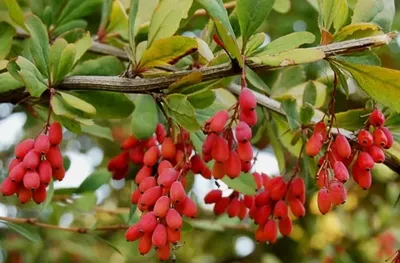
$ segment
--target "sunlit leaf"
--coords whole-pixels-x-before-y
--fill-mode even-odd
[[[357,5],[355,6],[354,13],[352,17],[352,24],[356,23],[365,22],[373,22],[379,25],[386,32],[390,31],[395,13],[395,5],[394,0],[365,0],[361,1],[357,1]]]
[[[157,107],[156,103],[152,97],[149,95],[142,94],[137,96],[135,100],[135,109],[132,115],[132,134],[138,139],[146,139],[152,136],[155,131],[158,122]]]
[[[225,176],[221,179],[228,187],[244,194],[250,195],[254,195],[256,190],[256,186],[253,175],[250,173],[244,173],[242,171],[238,177],[234,179],[231,179],[227,176]]]

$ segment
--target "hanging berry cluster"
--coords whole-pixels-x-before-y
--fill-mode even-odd
[[[302,217],[306,214],[304,205],[306,200],[305,191],[305,185],[303,179],[293,177],[287,182],[282,176],[270,177],[263,173],[254,172],[253,176],[257,186],[257,192],[254,196],[241,194],[234,190],[229,196],[223,197],[223,192],[219,189],[211,190],[204,198],[205,204],[215,204],[213,209],[215,214],[219,215],[225,212],[231,217],[237,217],[243,220],[248,215],[254,222],[258,226],[255,232],[255,237],[258,242],[265,242],[274,243],[277,239],[278,230],[284,236],[289,236],[292,231],[292,221],[289,215],[289,206],[293,215],[297,217]]]
[[[325,144],[327,145],[325,153],[319,160],[320,167],[316,176],[316,181],[317,185],[320,189],[318,193],[318,206],[321,213],[325,214],[330,211],[332,205],[339,205],[345,203],[347,195],[347,191],[344,185],[349,179],[349,170],[351,166],[353,180],[362,188],[366,190],[371,186],[372,180],[371,171],[375,163],[382,163],[385,159],[383,149],[389,149],[393,143],[393,138],[391,132],[384,126],[385,118],[382,112],[377,108],[371,113],[366,127],[358,132],[357,141],[351,146],[346,137],[339,132],[335,139],[332,134],[327,132],[327,128],[324,122],[317,123],[311,136],[306,145],[306,154],[312,157],[317,156],[320,152]]]
[[[108,167],[114,174],[114,178],[120,179],[122,174],[126,175],[129,162],[129,158],[121,157],[125,155],[129,157],[133,163],[142,165],[135,178],[135,182],[138,186],[131,196],[131,202],[137,205],[142,214],[141,219],[127,230],[125,238],[129,241],[139,240],[138,249],[141,254],[145,255],[154,247],[157,251],[157,255],[160,260],[167,260],[171,254],[171,248],[180,242],[180,231],[183,225],[182,216],[193,218],[197,215],[197,207],[194,201],[185,192],[186,180],[186,174],[191,170],[196,173],[202,173],[211,178],[211,172],[197,155],[193,155],[193,147],[186,130],[181,129],[175,140],[171,137],[167,137],[164,127],[159,123],[156,132],[156,136],[144,141],[140,141],[131,136],[122,143],[123,153],[110,160]]]
[[[62,128],[59,123],[55,122],[50,125],[48,134],[40,134],[35,140],[31,139],[27,139],[19,143],[15,149],[15,157],[8,166],[9,175],[1,184],[1,191],[4,196],[10,196],[17,193],[20,202],[24,204],[28,202],[32,199],[38,204],[43,202],[46,198],[46,188],[52,179],[62,181],[65,175],[65,170],[63,166],[63,158],[59,148],[62,138]]]
[[[248,172],[251,168],[251,162],[253,159],[253,149],[250,141],[252,137],[252,132],[250,127],[257,123],[257,115],[255,110],[256,104],[256,99],[252,91],[247,88],[243,88],[239,96],[239,102],[231,109],[233,113],[228,124],[229,116],[229,112],[225,110],[217,112],[211,119],[207,121],[203,130],[208,134],[202,148],[202,157],[205,162],[215,160],[212,170],[213,178],[220,179],[226,175],[233,179],[239,176],[241,171]],[[233,133],[232,124],[238,119],[239,119]]]

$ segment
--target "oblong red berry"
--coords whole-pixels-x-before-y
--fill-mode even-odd
[[[138,189],[137,189],[133,191],[131,195],[131,203],[134,204],[138,204],[138,202],[141,196],[140,190]]]
[[[217,137],[214,147],[212,149],[211,154],[213,159],[217,162],[225,162],[229,157],[229,148],[227,140],[222,137]]]
[[[39,204],[45,201],[47,194],[46,190],[46,186],[43,184],[42,184],[33,192],[32,197],[33,201],[38,204]]]
[[[23,181],[24,187],[31,190],[32,191],[36,190],[40,185],[40,179],[39,174],[35,171],[27,171],[24,176]]]
[[[238,198],[233,198],[227,208],[227,213],[229,217],[234,217],[238,216],[238,215],[240,211],[240,200],[239,202]]]
[[[125,139],[121,144],[121,149],[126,151],[131,149],[138,145],[140,142],[141,141],[137,139],[132,135],[131,135]]]
[[[22,160],[28,152],[34,148],[34,145],[35,143],[33,139],[26,139],[18,144],[15,149],[14,153],[16,158]]]
[[[292,219],[291,221],[290,217],[286,217],[286,218],[279,220],[278,224],[279,232],[284,236],[289,236],[291,233],[293,229]]]
[[[171,185],[170,192],[170,197],[172,202],[176,204],[181,204],[185,201],[186,195],[185,190],[181,182],[177,181],[176,181]]]
[[[203,154],[206,153],[211,153],[212,150],[215,145],[217,138],[219,138],[219,136],[214,133],[209,133],[211,134],[208,134],[203,144],[202,149]]]
[[[128,152],[122,152],[122,153],[112,158],[109,162],[107,166],[108,170],[111,171],[121,170],[125,170],[126,168],[129,164]]]
[[[269,219],[266,223],[264,227],[264,232],[266,233],[267,241],[269,241],[271,243],[275,243],[277,239],[278,229],[277,225],[275,220],[271,219]]]
[[[167,243],[165,246],[161,247],[160,246],[157,250],[157,258],[161,261],[167,261],[170,257],[171,252],[170,251],[170,245]]]
[[[158,166],[157,171],[158,175],[160,175],[164,170],[169,168],[173,168],[173,167],[170,161],[166,160],[164,160],[160,162]]]
[[[229,118],[229,115],[227,110],[222,110],[218,112],[211,118],[210,125],[210,130],[213,132],[217,133],[221,133],[223,130]]]
[[[224,163],[224,170],[226,175],[232,179],[233,179],[239,176],[241,171],[241,161],[238,154],[234,151],[230,151],[229,156],[229,157]]]
[[[266,190],[267,191],[259,192],[255,197],[254,202],[257,207],[265,206],[265,205],[269,204],[271,199],[270,196],[270,192]]]
[[[62,181],[64,179],[65,175],[65,168],[62,166],[57,169],[53,169],[52,171],[52,175],[54,180]]]
[[[206,179],[211,179],[212,175],[212,173],[210,169],[206,166],[204,166],[201,172],[201,175]]]
[[[0,187],[0,189],[1,193],[5,196],[10,196],[18,192],[19,187],[18,183],[11,181],[13,180],[9,177],[7,177],[2,183]]]
[[[357,163],[359,167],[364,169],[368,171],[369,171],[373,168],[374,164],[374,161],[369,153],[365,152],[360,152],[358,157],[357,159]]]
[[[315,124],[313,133],[315,134],[316,133],[320,133],[322,135],[323,139],[323,141],[325,141],[327,136],[326,124],[322,121],[319,122]]]
[[[283,200],[279,200],[275,205],[273,212],[274,217],[280,220],[286,218],[288,215],[288,208],[285,201]]]
[[[258,190],[262,188],[263,186],[263,178],[261,174],[257,172],[253,172],[252,174],[255,182],[256,184],[256,190]]]
[[[246,172],[245,173],[250,171],[252,167],[252,165],[251,161],[241,161],[242,172]]]
[[[248,213],[248,210],[245,204],[243,203],[245,202],[241,202],[240,205],[240,210],[238,215],[239,219],[244,220],[246,217]]]
[[[368,147],[372,145],[373,143],[373,137],[370,132],[364,129],[360,131],[358,135],[358,140],[359,144],[365,147]]]
[[[270,195],[271,199],[277,201],[284,198],[287,188],[287,184],[284,180],[282,176],[280,176],[276,178],[278,178],[272,186],[272,189]]]
[[[339,161],[336,161],[334,165],[334,172],[335,178],[339,181],[343,183],[347,182],[349,178],[349,174],[347,169],[343,163]]]
[[[50,162],[46,160],[41,160],[38,166],[38,172],[40,179],[41,184],[47,185],[49,184],[52,177],[52,168]]]
[[[173,243],[171,244],[175,244],[179,243],[179,242],[181,238],[181,232],[180,230],[176,231],[174,231],[176,230],[169,227],[167,227],[167,232],[168,242]]]
[[[176,146],[172,138],[168,137],[164,139],[164,140],[161,147],[161,156],[165,159],[172,160],[175,158],[176,152]]]
[[[170,188],[172,184],[176,181],[177,177],[177,171],[173,168],[167,168],[166,170],[165,168],[159,176],[157,180],[158,185],[165,188]]]
[[[368,152],[371,156],[375,163],[383,163],[385,160],[385,156],[383,150],[379,147],[375,145],[372,145],[372,146],[368,148]]]
[[[254,204],[254,197],[249,195],[244,195],[243,202],[244,203],[246,207],[250,209]]]
[[[22,162],[21,162],[10,171],[9,176],[13,182],[20,182],[22,181],[24,176],[26,172],[26,167],[24,163]]]
[[[46,154],[46,159],[50,162],[53,169],[60,169],[63,165],[63,158],[60,150],[59,147],[55,146],[57,147],[50,147],[49,151]]]
[[[342,183],[338,182],[332,182],[330,185],[330,199],[333,204],[337,205],[344,204],[346,200],[347,196],[347,192],[345,187]]]
[[[157,248],[164,247],[167,243],[167,232],[166,228],[164,224],[158,224],[155,229],[152,235],[152,242],[153,246]]]
[[[309,139],[306,144],[306,154],[311,157],[313,157],[317,155],[320,151],[322,147],[323,143],[323,138],[321,134],[322,133],[314,133]]]
[[[129,157],[132,162],[132,163],[137,164],[143,164],[143,160],[144,156],[143,148],[139,147],[141,146],[135,146],[137,147],[133,147],[129,152]]]
[[[138,172],[136,175],[135,179],[135,183],[139,185],[143,179],[144,179],[151,176],[152,174],[152,168],[147,166],[143,166]]]
[[[253,148],[250,142],[248,141],[243,143],[238,143],[237,146],[237,151],[240,158],[240,160],[245,161],[251,161],[253,158]]]
[[[305,208],[301,201],[298,199],[293,199],[289,201],[290,207],[290,208],[294,216],[298,217],[302,217],[305,216]]]
[[[53,122],[50,126],[48,135],[51,146],[57,146],[61,143],[62,139],[62,129],[61,125],[57,122]]]
[[[328,185],[328,171],[326,169],[322,169],[316,177],[316,183],[319,188],[322,188]]]
[[[145,255],[151,250],[152,246],[152,233],[148,232],[149,233],[145,233],[141,238],[140,236],[138,247],[139,252],[141,255]]]
[[[145,233],[152,233],[158,224],[157,219],[154,213],[152,212],[150,212],[146,214],[142,216],[142,217],[138,223],[138,228],[140,232]]]
[[[132,242],[138,240],[142,235],[143,234],[139,231],[138,224],[133,224],[135,225],[130,226],[126,232],[125,235],[126,240],[130,242]]]
[[[190,198],[187,196],[185,199],[185,200],[182,205],[183,205],[183,207],[182,214],[187,217],[192,218],[196,217],[198,212],[197,206],[195,202]]]
[[[338,134],[335,140],[336,149],[339,156],[343,158],[349,158],[351,154],[351,147],[348,141],[344,135],[340,134]]]
[[[204,198],[204,202],[207,204],[212,204],[218,202],[222,197],[222,191],[219,189],[214,189],[207,193],[207,194]]]
[[[36,152],[44,154],[48,151],[50,147],[50,143],[49,139],[47,135],[42,134],[38,136],[35,141],[34,148]]]
[[[267,233],[264,231],[264,227],[263,225],[259,225],[256,230],[255,233],[255,238],[257,242],[261,243],[265,243],[268,239]]]
[[[319,211],[324,215],[330,211],[331,207],[331,200],[330,195],[327,188],[323,187],[325,188],[323,188],[319,190],[317,199]]]
[[[391,147],[393,144],[393,138],[392,134],[389,129],[385,127],[381,127],[381,130],[384,132],[387,139],[387,142],[384,148],[387,149],[391,148]]]
[[[254,111],[255,108],[257,104],[256,98],[253,92],[248,88],[243,88],[240,93],[239,96],[239,103],[241,110],[246,111]]]
[[[366,190],[370,188],[372,184],[372,175],[370,171],[365,171],[362,170],[358,176],[358,185],[364,190]]]
[[[156,139],[161,145],[166,137],[166,131],[164,125],[163,125],[160,123],[158,123],[156,127],[156,132],[155,130],[156,135]]]
[[[245,111],[241,109],[239,113],[239,120],[244,122],[248,124],[250,127],[254,126],[257,122],[257,112],[255,110],[249,111]]]
[[[143,163],[148,166],[152,167],[153,166],[157,163],[159,156],[160,152],[157,146],[153,146],[147,150],[144,155]]]
[[[213,166],[212,172],[214,179],[221,179],[225,176],[224,163],[222,162],[215,162]]]
[[[9,172],[19,164],[20,164],[22,160],[16,158],[12,159],[12,160],[8,166],[8,170]]]
[[[263,225],[266,223],[272,212],[272,210],[270,206],[268,204],[257,209],[254,219],[254,222],[259,225]]]
[[[384,125],[385,119],[385,117],[383,113],[377,108],[375,108],[372,112],[369,118],[369,122],[375,127],[379,127]]]
[[[297,177],[293,179],[290,186],[290,192],[291,196],[293,196],[298,199],[304,204],[305,202],[305,197],[306,193],[304,180],[302,178],[298,177]]]
[[[182,228],[182,224],[183,224],[181,215],[174,209],[172,207],[168,212],[166,216],[166,222],[168,226],[176,231]]]
[[[388,141],[386,136],[384,132],[380,129],[375,129],[373,133],[373,137],[374,143],[375,145],[381,147],[385,147],[387,145],[387,141]]]
[[[144,178],[139,185],[139,189],[141,193],[143,193],[149,189],[157,185],[157,181],[156,181],[155,177],[151,176],[150,177]]]
[[[216,202],[214,207],[213,210],[216,215],[220,215],[220,214],[224,213],[230,203],[230,201],[229,197],[222,197],[221,199]]]
[[[142,205],[147,206],[147,207],[155,204],[159,197],[160,198],[162,194],[162,188],[159,186],[154,186],[143,193],[141,198],[140,201]]]
[[[24,204],[30,201],[32,197],[32,192],[31,190],[26,188],[22,185],[21,184],[18,190],[18,197],[21,203]]]
[[[235,128],[235,132],[236,138],[239,143],[243,143],[251,140],[252,136],[252,131],[250,127],[246,122],[240,121]]]
[[[26,169],[31,171],[36,170],[36,168],[38,165],[40,161],[40,154],[35,151],[36,150],[30,150],[25,156],[23,160],[24,165],[25,163]]]
[[[192,156],[190,160],[191,164],[191,170],[196,174],[200,174],[204,168],[205,164],[203,160],[201,159],[199,155],[196,154]]]
[[[171,202],[170,198],[166,196],[161,196],[156,202],[154,206],[154,210],[153,211],[156,216],[161,218],[165,217],[167,213],[169,210]]]

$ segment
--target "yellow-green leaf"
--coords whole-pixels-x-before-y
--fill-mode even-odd
[[[132,115],[132,134],[137,138],[142,140],[151,137],[155,131],[158,121],[158,115],[156,103],[150,95],[139,94],[135,100],[135,105],[136,107]]]
[[[12,41],[14,36],[16,32],[14,28],[12,26],[5,22],[1,22],[0,25],[0,33],[1,31],[0,38],[0,60],[3,60],[8,54],[10,50],[12,45]]]
[[[58,62],[57,72],[54,79],[54,83],[55,83],[63,79],[65,75],[69,73],[71,70],[73,66],[74,60],[75,60],[76,48],[74,44],[68,44],[62,52],[60,58]]]
[[[59,92],[62,97],[66,103],[70,105],[72,107],[80,110],[89,114],[96,114],[96,109],[89,103],[77,97],[65,92]]]
[[[180,36],[174,36],[167,38],[158,40],[148,49],[143,53],[141,60],[139,64],[139,68],[149,68],[157,66],[172,64],[176,63],[183,57],[189,54],[193,53],[197,51],[197,41],[192,38]]]
[[[272,66],[285,66],[301,64],[314,62],[325,58],[325,54],[322,50],[312,49],[296,49],[281,53],[275,56],[273,55],[267,55],[248,58],[256,63],[261,64]]]
[[[362,22],[372,22],[378,24],[386,32],[390,31],[395,13],[395,7],[394,0],[359,0],[356,5],[354,11],[352,18],[352,24]]]
[[[53,81],[57,73],[59,61],[62,53],[64,49],[68,46],[68,42],[65,39],[61,38],[57,38],[50,48],[49,57],[50,74]]]
[[[289,12],[290,8],[291,8],[291,4],[290,0],[277,0],[274,5],[273,7],[274,11],[278,12],[279,13],[285,13]]]
[[[365,109],[353,109],[345,112],[340,112],[335,114],[336,120],[334,123],[335,126],[348,130],[353,131],[360,129],[360,127],[363,127],[365,122],[368,118],[369,117],[365,115],[371,112]]]
[[[186,75],[180,79],[171,84],[168,89],[170,93],[177,89],[180,88],[196,84],[202,81],[202,73],[198,71],[195,71],[191,73],[187,75]]]
[[[23,80],[22,81],[28,90],[31,95],[31,96],[36,97],[40,97],[40,96],[47,88],[48,87],[44,84],[38,79],[36,77],[33,73],[27,70],[23,69],[21,71],[17,71],[21,78]]]
[[[332,26],[334,27],[336,31],[340,29],[346,21],[348,17],[348,7],[347,0],[324,0],[323,2],[322,0],[323,6],[323,17],[324,25],[325,29],[329,30]]]
[[[352,39],[356,39],[378,35],[384,34],[383,33],[380,27],[373,23],[355,23],[357,24],[352,24],[344,27],[334,35],[334,40],[337,42]]]
[[[86,34],[74,43],[76,50],[76,52],[74,62],[73,64],[75,65],[76,63],[84,54],[92,45],[93,41],[90,35],[90,32],[87,32]]]
[[[172,94],[168,96],[165,100],[169,109],[172,114],[173,118],[183,127],[189,131],[193,132],[199,129],[200,127],[199,123],[197,122],[195,109],[188,100],[186,95],[178,94]]]
[[[254,178],[252,174],[250,173],[244,173],[242,171],[238,177],[234,179],[231,179],[227,176],[226,176],[220,180],[222,181],[226,184],[232,189],[236,190],[244,194],[250,195],[254,195],[256,191],[256,186]]]
[[[24,14],[17,1],[18,0],[4,0],[5,3],[8,9],[8,12],[11,19],[17,24],[23,28],[26,29],[24,21]]]
[[[122,38],[127,39],[128,39],[128,30],[127,32],[128,24],[128,16],[123,5],[122,4],[120,0],[114,0],[113,2],[108,24],[106,30],[107,33],[115,34],[119,34]],[[133,1],[131,2],[135,2],[137,1]]]

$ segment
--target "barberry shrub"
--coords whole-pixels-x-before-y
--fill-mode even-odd
[[[399,216],[395,207],[400,189],[395,180],[400,167],[399,136],[400,71],[380,66],[399,67],[394,55],[398,53],[397,32],[390,32],[395,10],[394,0],[340,1],[239,0],[235,1],[209,0],[101,0],[27,1],[5,0],[0,7],[0,99],[1,118],[28,117],[13,147],[3,146],[3,135],[14,134],[11,122],[0,121],[0,168],[2,201],[0,220],[5,225],[1,235],[2,255],[8,262],[42,261],[47,262],[115,261],[148,262],[158,261],[195,262],[272,261],[270,253],[284,262],[400,262],[397,228]],[[391,48],[374,53],[375,47],[390,44]],[[276,158],[277,164],[268,160],[267,156]]]

